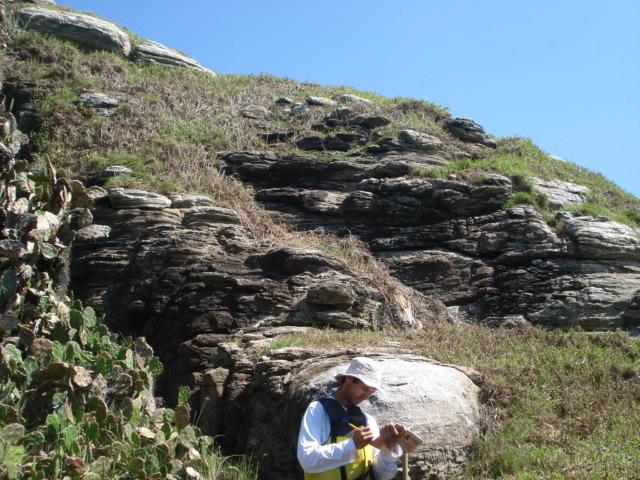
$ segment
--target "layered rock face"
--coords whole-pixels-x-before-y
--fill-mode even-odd
[[[360,277],[341,262],[316,251],[273,247],[261,244],[242,224],[234,211],[214,206],[208,197],[176,195],[171,198],[149,192],[117,188],[106,191],[96,186],[83,190],[82,196],[93,209],[78,208],[71,266],[71,289],[77,297],[106,315],[111,324],[120,331],[145,336],[166,367],[157,387],[171,405],[175,402],[179,385],[191,386],[193,411],[199,412],[199,425],[205,432],[219,436],[221,445],[230,452],[251,452],[260,459],[265,479],[290,479],[298,475],[294,451],[301,415],[309,401],[333,387],[333,367],[347,363],[356,352],[325,352],[300,349],[268,350],[268,346],[282,335],[327,325],[338,329],[375,328],[391,323],[407,328],[420,328],[421,322],[442,320],[447,314],[443,304],[432,300],[429,310],[434,318],[415,317],[407,299],[394,299],[408,308],[394,308],[372,282]],[[397,351],[395,355],[380,356],[389,388],[367,406],[381,420],[407,421],[412,401],[421,402],[423,415],[411,418],[412,428],[430,439],[412,461],[414,472],[457,472],[466,457],[466,452],[478,428],[477,387],[461,371]]]
[[[121,330],[144,334],[155,345],[170,348],[201,333],[231,333],[241,328],[280,325],[329,326],[339,328],[376,328],[386,323],[396,323],[409,327],[419,326],[418,320],[406,315],[391,316],[385,298],[372,283],[360,278],[341,262],[315,251],[286,248],[269,248],[261,244],[241,225],[234,211],[205,204],[211,200],[186,199],[179,195],[173,200],[155,193],[116,188],[100,200],[104,206],[92,209],[93,224],[78,230],[73,254],[72,287],[75,294],[116,319]],[[170,208],[174,203],[188,208]]]
[[[146,336],[162,355],[183,342],[202,334],[232,334],[241,329],[287,325],[344,328],[377,328],[390,323],[409,328],[421,327],[423,321],[434,321],[438,315],[446,316],[444,307],[436,301],[431,302],[432,318],[414,318],[409,307],[405,310],[390,307],[387,299],[371,281],[361,278],[340,261],[316,251],[290,248],[274,248],[261,243],[240,222],[235,211],[213,206],[207,197],[178,195],[171,199],[158,194],[136,190],[116,188],[107,193],[98,187],[87,188],[96,204],[87,223],[81,223],[74,244],[71,277],[74,294],[106,314],[118,329]],[[398,304],[407,304],[408,299],[396,298]]]
[[[438,295],[460,319],[496,323],[513,315],[520,315],[534,323],[552,326],[578,326],[598,330],[638,327],[637,303],[633,303],[639,289],[640,241],[636,232],[628,227],[600,217],[579,216],[566,212],[558,212],[555,229],[550,228],[534,207],[524,205],[502,210],[502,205],[512,195],[511,182],[506,177],[490,174],[473,181],[452,178],[440,179],[409,176],[414,167],[432,165],[433,155],[413,150],[388,154],[346,157],[340,160],[278,156],[270,153],[250,152],[228,153],[221,158],[222,170],[255,187],[255,197],[277,216],[301,229],[320,230],[338,234],[349,232],[357,235],[368,243],[376,256],[384,261],[400,280],[424,293]],[[558,201],[578,200],[585,190],[566,183],[555,185]]]

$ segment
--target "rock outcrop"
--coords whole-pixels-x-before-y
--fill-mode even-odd
[[[228,451],[251,452],[261,457],[261,468],[273,479],[289,479],[295,474],[296,464],[291,445],[295,445],[300,417],[309,400],[325,387],[332,374],[323,371],[349,360],[345,352],[329,354],[316,351],[268,350],[269,344],[282,335],[314,327],[328,326],[339,329],[376,328],[389,323],[416,329],[424,322],[447,316],[443,304],[431,301],[431,320],[425,316],[416,317],[410,302],[400,291],[393,293],[404,307],[393,306],[373,282],[353,272],[345,263],[317,251],[263,245],[242,224],[235,211],[215,206],[209,197],[190,195],[163,196],[143,191],[117,188],[98,195],[89,217],[95,222],[76,231],[72,254],[71,287],[76,297],[105,315],[112,326],[122,332],[145,336],[166,367],[156,389],[173,405],[180,385],[191,386],[193,411],[201,412],[199,423],[206,433],[220,436],[220,442]],[[414,458],[413,471],[457,471],[478,426],[477,388],[460,371],[431,363],[421,357],[381,356],[390,382],[385,396],[372,401],[370,407],[383,421],[392,417],[403,422],[408,388],[426,408],[419,417],[412,417],[412,427],[431,439]],[[278,422],[264,421],[286,412]]]
[[[87,15],[34,7],[22,8],[18,13],[19,22],[23,28],[30,29],[75,42],[87,48],[113,51],[128,57],[131,50],[131,43],[127,34],[112,23]]]
[[[465,142],[475,143],[487,146],[491,148],[496,148],[497,144],[484,130],[480,125],[471,119],[467,118],[456,118],[451,120],[450,120],[445,124],[445,128],[455,137]]]
[[[19,22],[22,27],[51,35],[66,40],[72,41],[85,48],[112,51],[130,57],[135,61],[145,65],[153,63],[193,69],[214,75],[216,73],[204,67],[194,59],[183,53],[151,40],[145,40],[132,46],[131,41],[128,34],[114,24],[110,22],[88,15],[37,7],[30,7],[19,10],[18,15]],[[41,1],[35,3],[54,3]]]
[[[135,45],[132,50],[131,54],[133,59],[137,62],[143,64],[150,64],[154,63],[166,65],[193,69],[209,73],[214,76],[215,73],[204,67],[194,59],[174,49],[167,47],[161,43],[150,40],[146,40]]]
[[[637,289],[637,270],[640,266],[639,237],[632,228],[603,218],[579,216],[564,211],[557,214],[555,230],[551,228],[533,206],[524,205],[505,209],[501,206],[513,195],[510,179],[497,175],[487,174],[477,179],[411,177],[415,168],[446,163],[446,158],[433,153],[401,150],[392,154],[351,156],[338,160],[278,156],[270,153],[246,152],[230,153],[222,156],[221,169],[254,186],[256,198],[278,217],[304,230],[320,230],[340,235],[349,232],[366,241],[376,256],[386,263],[397,278],[424,293],[438,295],[462,320],[477,321],[520,315],[531,322],[552,326],[580,326],[590,329],[634,328],[634,296]],[[562,184],[577,195],[583,189]],[[560,302],[566,315],[558,315]]]
[[[169,366],[178,363],[175,350],[180,343],[203,334],[230,334],[242,329],[282,325],[332,327],[341,329],[375,328],[391,323],[414,329],[430,319],[416,319],[406,297],[400,298],[397,303],[406,307],[395,308],[374,284],[350,270],[345,264],[317,251],[268,247],[255,238],[242,224],[234,211],[212,205],[209,198],[176,196],[172,199],[153,193],[115,187],[92,208],[93,225],[79,229],[74,245],[71,274],[73,294],[103,313],[120,330],[145,335]],[[445,308],[434,301],[431,305],[432,321],[439,315],[446,316]]]
[[[559,180],[550,181],[531,176],[534,190],[542,193],[546,195],[550,206],[554,208],[561,208],[571,203],[575,204],[584,203],[588,190],[585,186]]]

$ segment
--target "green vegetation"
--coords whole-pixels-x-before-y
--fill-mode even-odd
[[[564,479],[607,478],[626,479],[637,478],[640,461],[640,343],[622,332],[593,334],[582,332],[545,331],[537,328],[499,329],[475,325],[439,324],[418,333],[394,330],[379,332],[320,330],[283,337],[275,342],[271,347],[306,346],[328,350],[350,348],[388,347],[390,342],[440,362],[470,366],[480,371],[485,379],[480,392],[484,413],[483,432],[473,445],[470,464],[460,478],[471,479],[534,479],[541,478]]]
[[[153,379],[163,370],[159,360],[149,353],[149,347],[115,336],[97,318],[92,309],[75,307],[59,319],[50,334],[33,339],[30,348],[22,342],[2,344],[0,353],[0,479],[43,479],[82,478],[88,480],[107,478],[149,479],[164,478],[170,473],[186,479],[191,469],[210,479],[217,479],[224,472],[225,478],[256,479],[249,466],[240,464],[241,470],[215,450],[212,438],[202,435],[198,428],[189,424],[189,408],[185,401],[174,409],[155,409],[153,395]]]

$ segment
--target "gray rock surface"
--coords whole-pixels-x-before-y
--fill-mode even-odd
[[[260,120],[265,119],[271,117],[271,113],[269,109],[265,107],[257,105],[246,105],[240,110],[240,114],[246,118]]]
[[[566,212],[558,212],[556,219],[558,228],[562,235],[568,237],[571,241],[570,245],[571,251],[576,257],[594,259],[640,259],[640,239],[635,231],[629,226],[608,220],[606,217],[586,216],[579,216]]]
[[[498,209],[511,194],[511,182],[505,177],[495,175],[486,177],[479,182],[474,184],[451,180],[418,178],[368,179],[360,182],[356,190],[350,193],[343,205],[343,214],[365,221],[369,217],[374,218],[376,223],[383,221],[386,225],[432,223],[437,220],[457,216],[477,215]]]
[[[111,228],[106,225],[101,225],[93,224],[80,229],[75,232],[75,239],[80,242],[87,242],[103,240],[109,238],[111,232]]]
[[[551,181],[542,179],[535,177],[531,177],[534,189],[539,192],[543,193],[547,196],[550,206],[554,208],[561,208],[568,204],[572,203],[576,204],[583,203],[588,192],[588,188],[585,186],[559,180],[555,180]]]
[[[434,248],[434,249],[403,251],[380,252],[378,256],[389,268],[392,274],[398,278],[405,284],[423,292],[428,292],[435,295],[448,305],[465,304],[475,301],[487,294],[495,292],[494,281],[494,269],[490,260],[484,260],[448,250]]]
[[[212,362],[191,349],[203,335],[223,336],[236,335],[242,330],[286,326],[333,326],[337,328],[374,328],[391,323],[407,327],[417,327],[434,315],[432,320],[445,318],[446,314],[441,303],[423,299],[430,307],[426,317],[417,319],[402,291],[393,293],[407,308],[403,310],[391,306],[385,296],[369,281],[352,272],[345,264],[317,251],[286,248],[271,249],[242,226],[235,212],[217,206],[197,206],[186,209],[161,209],[131,208],[118,209],[102,203],[92,210],[95,224],[77,232],[73,248],[71,270],[72,288],[77,298],[104,314],[115,329],[144,335],[170,369],[161,383],[160,390],[174,396],[178,385],[187,384],[193,373],[202,371]]]
[[[30,29],[75,42],[82,46],[93,49],[107,50],[120,53],[127,57],[131,50],[131,44],[128,35],[112,23],[86,15],[34,7],[22,8],[18,13],[19,24],[25,28]]]
[[[316,96],[309,96],[305,98],[308,105],[315,106],[333,106],[338,105],[336,101],[328,98]]]
[[[112,165],[107,167],[96,177],[95,182],[102,184],[111,178],[118,176],[127,175],[133,174],[133,170],[125,166],[116,165]]]
[[[84,92],[80,94],[80,104],[86,107],[95,109],[99,113],[108,116],[114,113],[114,109],[119,105],[119,100],[115,98],[111,97],[106,94],[98,92]]]
[[[495,149],[497,146],[496,142],[487,134],[481,126],[471,119],[467,118],[456,118],[449,121],[445,124],[445,128],[455,137],[465,142],[469,142],[481,144]]]
[[[309,105],[300,103],[294,103],[291,107],[290,113],[293,115],[302,115],[308,112],[309,110]]]
[[[413,478],[426,478],[435,473],[447,476],[457,473],[465,460],[472,441],[479,432],[479,420],[478,387],[463,373],[457,369],[430,362],[425,358],[406,356],[378,357],[384,381],[383,390],[361,405],[363,409],[374,416],[379,423],[396,422],[406,425],[424,440],[424,444],[410,455],[411,463],[410,473]],[[341,364],[307,379],[309,393],[302,394],[307,398],[329,393],[335,386],[334,376],[346,369],[347,364]]]
[[[173,194],[169,196],[172,203],[171,206],[173,208],[189,208],[197,206],[213,206],[214,204],[213,200],[210,197],[202,195],[184,194]]]
[[[401,143],[407,147],[429,152],[437,151],[443,147],[443,142],[438,138],[432,135],[408,129],[399,132],[398,137]]]
[[[189,68],[215,75],[214,72],[204,67],[194,59],[185,54],[154,41],[146,40],[135,45],[131,53],[133,59],[137,62],[143,64],[150,64],[154,63],[179,67]]]
[[[205,205],[203,206],[195,206],[190,208],[184,212],[183,221],[184,224],[190,227],[206,226],[212,223],[241,223],[238,214],[233,210],[221,207],[210,205]]]
[[[349,143],[336,136],[328,136],[324,137],[316,136],[309,136],[301,139],[296,142],[296,146],[302,150],[317,151],[322,151],[326,150],[331,151],[348,151],[350,147]]]
[[[342,103],[354,103],[359,104],[370,105],[373,103],[372,101],[362,97],[352,94],[343,94],[339,97],[339,101]]]
[[[172,202],[166,196],[151,192],[136,189],[112,188],[108,190],[111,205],[117,209],[129,209],[146,208],[157,209],[170,207]]]
[[[295,103],[294,100],[288,97],[280,97],[276,99],[274,103],[275,103],[278,105],[292,105]]]
[[[388,125],[392,122],[387,117],[375,115],[362,115],[351,119],[351,123],[355,124],[368,129],[373,129]]]
[[[630,329],[640,321],[640,311],[634,299],[640,290],[640,262],[627,260],[582,260],[571,258],[557,258],[553,259],[535,259],[528,264],[517,268],[497,267],[495,278],[496,293],[486,301],[491,315],[501,316],[520,311],[531,322],[552,327],[581,327],[588,330]]]
[[[287,157],[270,154],[236,153],[223,157],[223,169],[254,186],[257,199],[276,215],[299,228],[338,234],[353,234],[367,242],[374,254],[387,264],[394,276],[425,294],[438,296],[448,307],[455,307],[459,320],[482,321],[497,325],[513,323],[504,319],[512,315],[521,315],[526,321],[551,326],[578,326],[598,330],[621,328],[631,329],[640,322],[635,301],[639,233],[626,226],[600,218],[559,213],[555,229],[550,228],[534,207],[526,205],[503,209],[502,205],[511,195],[511,182],[497,174],[478,179],[409,177],[414,168],[446,164],[446,158],[436,154],[398,150],[374,156],[350,157],[339,160]],[[587,273],[597,265],[598,275]]]

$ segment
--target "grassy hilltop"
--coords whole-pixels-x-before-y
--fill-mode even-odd
[[[392,135],[404,128],[427,132],[453,145],[454,141],[442,126],[452,116],[445,108],[419,100],[386,97],[345,87],[327,87],[264,75],[218,75],[157,65],[140,66],[114,53],[84,50],[71,43],[10,27],[0,70],[0,79],[4,84],[29,86],[36,115],[36,130],[31,139],[30,156],[35,165],[48,161],[71,178],[88,180],[110,165],[128,166],[134,173],[109,179],[109,186],[132,186],[163,192],[207,193],[220,204],[239,211],[245,223],[271,243],[312,246],[342,257],[365,274],[375,276],[380,272],[359,242],[332,239],[326,236],[291,232],[268,216],[242,184],[219,173],[216,153],[231,150],[271,150],[281,154],[311,155],[296,148],[295,141],[303,134],[318,134],[310,128],[333,107],[318,107],[301,116],[281,115],[273,100],[284,95],[299,101],[310,95],[333,97],[350,92],[374,102],[366,108],[392,120],[382,133]],[[475,442],[467,470],[460,478],[490,479],[581,478],[640,479],[640,342],[620,332],[592,334],[579,331],[547,331],[536,328],[494,329],[480,325],[432,325],[420,333],[389,330],[385,335],[369,332],[340,332],[329,330],[287,337],[271,347],[310,345],[318,347],[377,346],[394,342],[436,360],[475,367],[484,375],[481,391],[484,422],[482,435]],[[529,139],[511,137],[497,139],[498,147],[480,158],[454,160],[442,167],[416,169],[412,174],[438,177],[453,174],[472,177],[496,171],[512,178],[516,191],[507,206],[526,202],[537,207],[552,225],[554,212],[543,195],[536,194],[527,178],[561,179],[590,187],[586,203],[572,207],[581,213],[603,215],[636,228],[640,228],[640,201],[601,175],[574,164],[551,158]],[[53,414],[31,416],[21,391],[31,388],[30,377],[43,360],[25,360],[11,349],[15,366],[10,375],[2,370],[0,392],[0,427],[4,444],[19,437],[14,449],[1,451],[0,478],[20,478],[16,465],[29,462],[29,448],[16,445],[34,431],[56,430],[56,441],[45,444],[60,460],[48,478],[98,478],[75,473],[67,458],[82,458],[84,464],[97,459],[98,453],[66,441],[70,421],[59,401],[40,406]],[[91,318],[91,312],[78,311],[92,337],[88,357],[76,351],[58,351],[53,361],[78,362],[91,370],[102,351],[127,364],[131,343],[118,344]],[[131,423],[141,420],[133,415],[113,420],[123,461],[107,471],[110,476],[144,478],[140,462],[146,448],[140,432],[133,434]],[[112,116],[104,116],[79,104],[80,94],[86,90],[110,93],[123,99]],[[85,435],[102,454],[114,454],[114,437],[94,435],[94,421]],[[238,114],[245,105],[261,105],[272,113],[263,126]],[[282,143],[270,145],[260,138],[262,132],[294,129],[296,134]],[[193,465],[212,479],[223,466],[202,466],[220,459],[215,455]],[[321,152],[312,155],[340,159],[347,153]],[[226,474],[248,479],[252,474],[226,469]],[[209,441],[193,438],[193,446],[206,450]],[[177,427],[172,419],[161,419],[170,433]],[[3,349],[3,365],[13,365]],[[146,366],[140,368],[152,374],[159,370]]]

